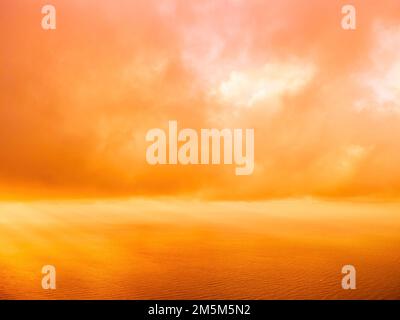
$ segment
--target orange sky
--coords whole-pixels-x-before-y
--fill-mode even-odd
[[[400,194],[400,39],[400,2],[396,0],[374,0],[352,1],[357,10],[357,31],[344,31],[341,27],[341,7],[346,1],[311,1],[307,0],[258,1],[254,0],[208,1],[59,0],[43,1],[14,0],[0,3],[0,35],[2,40],[0,66],[0,198],[104,197],[165,195],[248,200],[301,196],[387,198],[399,198]],[[167,128],[168,120],[178,120],[179,128],[255,128],[255,170],[252,176],[235,176],[230,166],[149,166],[145,159],[147,130],[156,127]],[[41,7],[49,2],[57,8],[57,31],[44,31],[41,27]]]

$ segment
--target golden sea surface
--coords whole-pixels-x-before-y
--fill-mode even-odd
[[[327,202],[310,199],[260,202],[209,202],[164,199],[160,200],[57,201],[0,203],[0,299],[400,299],[400,203]],[[343,290],[341,286],[341,267],[347,264],[355,265],[357,272],[357,290]],[[48,291],[41,288],[41,270],[43,265],[55,265],[57,272],[57,289]]]

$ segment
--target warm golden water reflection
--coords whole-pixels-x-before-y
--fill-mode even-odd
[[[15,299],[33,298],[122,299],[180,299],[215,298],[219,299],[308,298],[400,298],[400,204],[331,203],[306,200],[257,203],[211,203],[168,201],[133,201],[88,202],[0,203],[0,298]],[[41,290],[41,266],[52,263],[57,269],[57,291],[49,292]],[[341,266],[352,263],[357,269],[357,290],[349,292],[341,290]]]

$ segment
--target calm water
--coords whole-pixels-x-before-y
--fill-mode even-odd
[[[367,298],[380,299],[400,299],[400,213],[398,204],[332,203],[307,200],[257,203],[211,203],[167,201],[132,201],[98,202],[6,203],[0,204],[0,298],[7,299],[53,298],[96,299],[288,299],[343,299]],[[57,290],[49,292],[41,289],[41,267],[52,263],[57,269]],[[341,267],[347,263],[357,267],[357,290],[347,291],[341,289]]]

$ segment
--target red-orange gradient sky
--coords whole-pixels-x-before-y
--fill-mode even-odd
[[[400,2],[396,0],[372,0],[352,1],[357,10],[357,31],[346,31],[341,28],[341,7],[346,1],[311,1],[307,0],[258,1],[254,0],[208,1],[57,0],[45,1],[1,1],[0,8],[0,89],[0,199],[144,196],[168,195],[250,200],[301,196],[387,198],[400,198]],[[167,126],[168,120],[178,120],[179,127],[204,128],[255,128],[255,169],[252,176],[234,176],[232,168],[224,166],[149,166],[145,160],[147,129]],[[47,31],[41,29],[41,7],[49,2],[57,8],[57,30]]]

